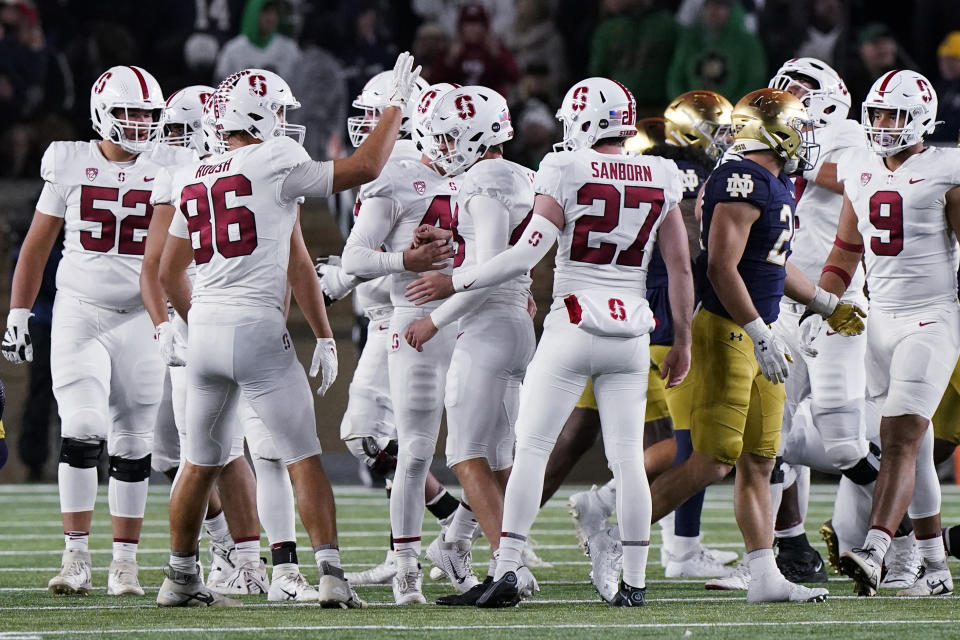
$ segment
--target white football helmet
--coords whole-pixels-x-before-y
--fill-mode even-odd
[[[183,88],[171,95],[167,100],[164,111],[163,134],[162,141],[171,145],[191,148],[201,156],[210,153],[203,131],[203,123],[204,105],[215,90],[212,86],[201,85],[194,85]]]
[[[393,70],[389,70],[377,74],[367,81],[361,92],[353,102],[352,106],[363,111],[363,115],[351,116],[347,120],[348,135],[353,147],[359,147],[376,126],[384,110],[389,104],[389,100],[393,90]],[[408,101],[401,120],[400,135],[411,134],[411,122],[414,106],[414,101]],[[417,77],[415,93],[419,94],[429,86],[424,79]]]
[[[429,111],[430,118],[426,123],[426,131],[438,146],[438,155],[433,161],[448,176],[455,176],[464,172],[483,156],[490,147],[512,139],[514,133],[506,100],[494,90],[480,86],[466,86],[454,89],[439,98]]]
[[[152,75],[141,67],[131,66],[115,66],[104,72],[92,86],[90,100],[90,111],[93,128],[102,139],[114,142],[130,153],[140,153],[151,149],[159,139],[162,125],[162,114],[165,104],[160,86]],[[151,110],[153,119],[149,122],[130,118],[129,109]]]
[[[930,81],[919,73],[909,70],[895,70],[886,73],[875,81],[862,105],[861,121],[871,147],[880,156],[891,156],[923,140],[924,134],[933,133],[935,127],[938,101],[936,93]],[[875,109],[884,109],[896,112],[896,121],[901,124],[896,127],[877,127],[873,125],[872,115]]]
[[[218,137],[222,138],[226,132],[243,131],[262,141],[279,136],[290,136],[302,145],[305,134],[305,126],[287,123],[287,111],[299,108],[300,104],[293,95],[289,86],[277,73],[262,69],[247,69],[230,76],[221,82],[211,98],[214,124]]]
[[[788,91],[792,85],[800,85],[805,93],[800,98],[809,116],[818,128],[847,118],[851,105],[850,94],[844,82],[833,68],[816,58],[803,57],[789,60],[785,62],[770,81],[767,87]],[[803,79],[815,86],[811,89],[796,81]]]
[[[412,103],[413,112],[410,121],[411,136],[418,149],[434,161],[439,154],[439,149],[433,137],[427,134],[427,123],[433,112],[432,108],[440,98],[450,91],[459,88],[459,84],[445,83],[438,83],[425,87]]]
[[[577,83],[568,90],[556,115],[563,125],[564,131],[564,140],[554,145],[556,151],[590,148],[599,140],[607,138],[628,138],[636,135],[636,102],[629,89],[619,82],[607,78],[593,77]]]

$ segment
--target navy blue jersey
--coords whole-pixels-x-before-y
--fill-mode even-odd
[[[672,345],[673,337],[672,314],[668,296],[668,280],[666,267],[658,243],[654,247],[647,270],[646,297],[658,325],[651,334],[651,345]],[[683,200],[695,199],[709,172],[702,163],[698,163],[682,158],[674,158],[682,176]]]
[[[745,202],[759,209],[761,215],[752,225],[738,269],[757,311],[767,324],[771,324],[777,319],[786,271],[785,266],[793,233],[793,215],[795,204],[795,193],[792,183],[784,173],[777,177],[755,162],[744,159],[733,159],[718,166],[711,174],[706,183],[702,207],[701,244],[707,249],[713,213],[716,205],[723,202]],[[704,250],[697,259],[695,267],[696,286],[705,309],[730,319],[707,276],[708,251]]]

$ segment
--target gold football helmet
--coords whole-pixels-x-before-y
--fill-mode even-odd
[[[636,127],[638,132],[635,136],[628,138],[623,145],[626,152],[639,155],[644,153],[655,145],[666,142],[666,136],[665,129],[666,119],[659,117],[649,117],[641,120],[636,123]]]
[[[713,158],[717,158],[730,144],[731,115],[733,108],[730,102],[720,94],[707,90],[693,90],[685,93],[674,99],[665,111],[667,141],[677,146],[694,146],[702,149]]]
[[[766,88],[754,91],[743,97],[734,107],[732,115],[734,143],[732,149],[738,153],[762,150],[771,150],[784,160],[786,172],[811,169],[816,162],[820,147],[815,142],[813,124],[799,99],[786,91]]]

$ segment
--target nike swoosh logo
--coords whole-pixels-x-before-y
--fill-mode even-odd
[[[389,326],[384,326],[380,325],[379,328],[379,330],[383,331],[384,330],[388,330],[389,328]]]
[[[928,322],[919,322],[919,326],[922,327],[932,324],[936,323],[936,321],[930,321]]]
[[[150,178],[144,177],[144,181],[146,182],[150,182],[154,180],[156,178]]]
[[[190,594],[189,593],[187,601],[193,599],[202,602],[208,606],[212,605],[214,601],[214,596],[209,593],[198,592],[200,593]]]
[[[291,599],[295,599],[296,597],[296,593],[294,592],[292,593],[282,588],[281,587],[281,592],[283,593]]]
[[[911,179],[913,178],[909,179],[909,184],[914,184],[922,181],[926,179],[920,178],[922,179]]]
[[[465,332],[459,332],[457,336],[457,339],[462,336]]]
[[[466,290],[470,288],[476,281],[477,280],[474,280],[467,284],[464,284],[464,290]]]

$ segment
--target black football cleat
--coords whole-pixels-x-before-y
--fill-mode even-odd
[[[795,583],[826,583],[828,579],[822,557],[810,544],[804,533],[798,536],[787,538],[775,538],[775,545],[777,549],[776,563],[781,572],[788,581]]]
[[[520,601],[520,596],[518,588],[518,581],[516,573],[512,571],[507,571],[501,579],[491,582],[486,589],[477,600],[476,606],[480,608],[501,608],[517,606]]]
[[[639,607],[645,605],[645,587],[634,587],[627,584],[621,579],[618,592],[614,596],[608,603],[611,607]]]
[[[466,592],[442,596],[435,601],[437,605],[450,606],[476,606],[479,599],[493,582],[492,576],[488,575],[483,582],[477,584],[472,587]]]

